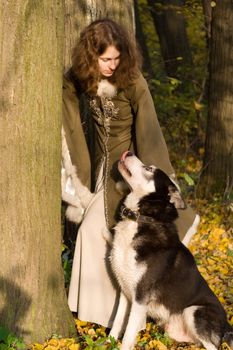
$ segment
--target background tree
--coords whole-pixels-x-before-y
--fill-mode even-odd
[[[185,18],[182,11],[183,10],[184,0],[147,0],[149,6],[156,30],[157,31],[160,43],[161,51],[166,71],[169,76],[177,76],[179,66],[192,65],[192,57],[187,36]]]
[[[232,64],[233,58],[233,6],[231,0],[226,0],[217,2],[215,7],[213,7],[212,14],[210,50],[209,94],[208,103],[208,120],[206,136],[205,152],[205,156],[200,188],[201,194],[208,198],[216,191],[221,193],[228,198],[232,194],[233,178],[233,125],[232,121],[233,109],[233,82],[232,78],[233,72],[233,68]]]
[[[64,284],[64,278],[61,266],[60,181],[60,150],[62,73],[63,11],[62,1],[50,0],[42,0],[38,2],[30,2],[23,0],[1,2],[0,40],[1,44],[0,58],[1,64],[0,139],[0,205],[1,241],[0,254],[1,258],[0,281],[0,325],[24,337],[27,342],[44,340],[53,333],[69,336],[75,330],[73,318],[67,306]]]

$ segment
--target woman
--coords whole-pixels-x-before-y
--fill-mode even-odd
[[[170,162],[168,152],[157,118],[152,99],[145,80],[140,72],[141,64],[141,58],[134,39],[128,34],[126,30],[110,19],[96,20],[85,28],[81,35],[73,54],[73,64],[65,79],[63,92],[64,102],[63,125],[72,162],[76,167],[78,176],[85,185],[94,191],[94,195],[87,207],[78,233],[73,264],[71,281],[68,300],[71,311],[78,312],[78,318],[111,327],[117,304],[117,285],[112,277],[107,257],[107,246],[102,234],[106,227],[111,228],[114,224],[118,205],[123,196],[116,185],[121,178],[115,166],[124,150],[131,150],[136,153],[143,163],[154,164],[162,169],[170,176],[174,176],[174,171]],[[194,220],[195,215],[191,209],[182,212],[178,224],[181,239]]]

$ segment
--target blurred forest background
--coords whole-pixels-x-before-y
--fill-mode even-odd
[[[201,166],[204,152],[205,136],[207,121],[207,100],[208,58],[207,29],[201,1],[167,1],[161,2],[141,0],[135,1],[136,35],[144,57],[144,71],[148,79],[158,115],[169,149],[170,155],[180,181],[189,193],[197,183],[201,170]]]
[[[224,57],[225,63],[218,61],[218,66],[212,66],[215,59],[212,55],[218,55],[221,50],[220,44],[228,47],[232,41],[232,36],[229,32],[229,38],[224,41],[225,33],[222,25],[221,35],[221,42],[215,43],[218,39],[214,26],[220,28],[219,23],[212,22],[212,11],[217,4],[213,1],[155,1],[135,0],[136,34],[144,56],[144,70],[147,74],[158,114],[178,177],[188,191],[203,198],[213,198],[213,193],[218,193],[223,199],[232,200],[232,161],[233,157],[232,128],[232,110],[224,107],[224,112],[218,109],[218,116],[213,112],[211,103],[216,103],[213,99],[213,95],[217,93],[216,82],[210,81],[215,79],[213,69],[220,71],[222,75],[218,82],[223,88],[230,85],[223,83],[227,75],[226,70],[228,65],[226,61],[232,57],[232,49],[222,49],[229,54]],[[222,100],[222,94],[229,95],[230,90],[224,91],[217,98]],[[215,162],[221,170],[222,174],[216,169]],[[222,13],[222,21],[226,20],[224,13]],[[219,22],[221,12],[216,15]],[[228,164],[223,165],[224,159]],[[225,177],[223,173],[226,168]]]

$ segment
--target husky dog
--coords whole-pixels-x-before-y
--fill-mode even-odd
[[[179,342],[185,342],[202,343],[207,350],[217,350],[223,338],[233,347],[233,330],[227,321],[226,314],[221,304],[199,272],[192,254],[180,241],[174,222],[178,215],[177,208],[185,208],[185,204],[175,183],[161,170],[153,166],[146,166],[132,153],[128,151],[121,156],[118,166],[120,172],[132,191],[127,196],[121,209],[121,219],[115,227],[110,258],[112,269],[119,283],[121,290],[120,302],[110,335],[119,338],[123,328],[123,323],[127,324],[122,343],[122,350],[128,350],[133,349],[137,333],[142,329],[148,315],[161,325],[171,338]],[[126,306],[130,307],[129,317],[125,314]]]

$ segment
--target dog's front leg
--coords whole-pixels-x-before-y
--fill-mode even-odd
[[[133,350],[136,339],[137,333],[141,330],[142,330],[146,323],[146,318],[147,306],[134,301],[132,304],[131,310],[130,312],[129,319],[123,339],[122,344],[121,350]]]
[[[114,319],[113,326],[111,330],[109,335],[114,337],[115,339],[119,339],[120,336],[123,330],[123,326],[124,326],[126,320],[129,303],[125,295],[121,292],[120,295],[119,303],[116,315]]]

